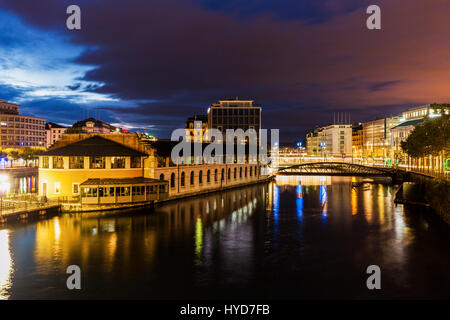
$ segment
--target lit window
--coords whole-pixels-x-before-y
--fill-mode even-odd
[[[60,182],[55,182],[54,187],[55,187],[55,191],[54,193],[56,194],[60,194]]]

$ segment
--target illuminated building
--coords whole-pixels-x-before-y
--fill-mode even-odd
[[[224,135],[227,129],[241,129],[245,131],[249,129],[254,129],[258,134],[261,127],[261,115],[262,107],[253,105],[253,100],[221,100],[216,104],[212,104],[208,110],[208,128],[212,128],[220,130]]]
[[[61,138],[67,128],[58,124],[50,122],[49,122],[45,124],[46,136],[46,148],[48,148]]]
[[[82,207],[103,206],[130,203],[140,203],[165,198],[168,194],[167,182],[144,177],[143,161],[149,154],[130,147],[124,137],[123,142],[121,143],[97,135],[74,141],[63,141],[54,148],[40,154],[39,159],[39,194],[50,199],[62,199],[68,201],[77,201]]]
[[[363,128],[361,123],[352,126],[352,156],[355,158],[362,158],[363,154],[363,145],[364,147],[363,140]]]
[[[186,139],[187,141],[196,142],[203,142],[203,138],[204,134],[207,129],[208,121],[208,116],[197,115],[196,116],[190,117],[186,120]]]
[[[4,100],[0,100],[0,122],[1,132],[0,139],[2,148],[12,148],[35,147],[45,147],[46,142],[45,119],[36,117],[21,115],[19,113],[19,105],[5,102]]]
[[[385,159],[389,157],[391,150],[390,146],[391,140],[391,129],[397,125],[401,122],[401,117],[397,116],[392,117],[383,118],[363,123],[363,144],[364,142],[363,151],[363,157],[368,158],[377,159]]]
[[[106,134],[114,132],[122,132],[122,129],[116,127],[101,120],[99,120],[92,118],[88,118],[84,120],[82,120],[77,122],[72,125],[72,128],[77,129],[78,129],[82,132],[86,133],[101,134]]]

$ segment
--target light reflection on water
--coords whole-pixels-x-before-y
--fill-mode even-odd
[[[8,299],[9,297],[8,291],[11,287],[12,283],[13,263],[12,259],[11,254],[9,239],[9,230],[0,230],[0,300]]]
[[[416,210],[394,205],[391,186],[383,183],[367,183],[357,178],[333,177],[278,177],[273,183],[253,186],[167,203],[150,212],[143,210],[119,213],[85,214],[68,214],[24,226],[10,227],[15,230],[11,235],[8,229],[0,230],[0,295],[4,298],[201,298],[271,298],[370,298],[374,295],[365,288],[365,269],[370,264],[379,264],[383,273],[383,293],[377,297],[387,298],[430,297],[449,297],[448,287],[450,283],[449,230],[438,221],[426,218]],[[78,292],[65,290],[66,268],[72,264],[80,265],[83,275],[82,290]]]

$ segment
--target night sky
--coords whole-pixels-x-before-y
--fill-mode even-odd
[[[346,0],[163,0],[159,1],[141,0],[42,0],[38,1],[0,0],[0,99],[20,104],[22,113],[40,116],[61,124],[71,124],[89,115],[133,130],[142,129],[161,137],[168,137],[173,129],[183,127],[187,117],[196,114],[205,114],[209,105],[220,99],[234,98],[251,99],[263,107],[263,127],[280,129],[281,142],[288,142],[303,138],[306,130],[333,122],[333,112],[350,112],[352,121],[362,121],[398,113],[410,106],[436,102],[450,102],[450,0],[388,0],[384,1]],[[66,7],[71,4],[80,5],[82,14],[82,30],[72,32],[66,28]],[[372,4],[380,5],[382,30],[367,30],[366,25],[366,8]]]

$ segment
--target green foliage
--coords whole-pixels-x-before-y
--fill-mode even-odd
[[[449,116],[448,112],[450,109],[450,105],[446,104],[433,104],[432,108],[441,116],[433,118],[427,117],[424,122],[416,126],[412,133],[409,136],[406,141],[402,142],[401,146],[404,152],[405,152],[412,157],[422,157],[430,155],[436,156],[441,152],[449,153],[450,145],[450,135]]]

